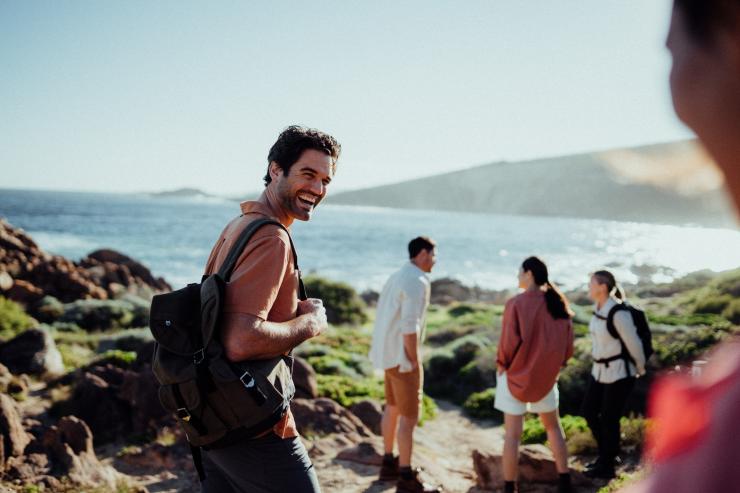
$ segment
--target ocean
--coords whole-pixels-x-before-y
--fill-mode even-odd
[[[723,270],[740,267],[740,230],[569,218],[533,217],[348,206],[321,204],[309,223],[297,222],[291,227],[302,271],[349,283],[359,290],[381,288],[384,280],[406,260],[408,240],[419,235],[431,236],[438,244],[438,261],[431,278],[453,277],[468,285],[492,289],[516,288],[516,272],[523,259],[536,253],[548,264],[552,280],[571,290],[587,284],[589,272],[606,266],[623,282],[636,282],[640,276],[660,283],[700,269]],[[211,248],[226,222],[240,213],[238,203],[224,199],[200,198],[159,198],[146,195],[0,190],[0,216],[29,233],[42,249],[76,260],[99,248],[112,248],[143,262],[158,276],[162,276],[176,288],[199,279]]]

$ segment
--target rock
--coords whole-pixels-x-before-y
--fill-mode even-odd
[[[290,406],[300,434],[305,435],[316,434],[323,435],[333,433],[345,434],[355,442],[359,442],[362,438],[372,436],[372,432],[361,422],[359,418],[333,400],[326,398],[318,398],[313,400],[303,399],[295,399]]]
[[[31,440],[31,436],[23,429],[22,422],[15,401],[9,396],[4,394],[0,394],[0,434],[3,438],[3,449],[5,458],[21,456]]]
[[[117,394],[117,398],[131,406],[132,410],[130,417],[132,431],[136,433],[142,433],[159,427],[158,423],[161,423],[163,419],[172,419],[170,415],[161,404],[159,398],[159,385],[148,364],[136,372],[126,372],[124,379]]]
[[[466,286],[456,279],[447,278],[443,278],[432,281],[431,288],[431,303],[436,304],[447,305],[454,302],[483,302],[499,304],[503,304],[512,293],[506,290],[500,291],[482,289],[476,286],[472,287]]]
[[[0,291],[8,291],[13,286],[14,282],[13,278],[8,273],[4,271],[0,271]]]
[[[154,278],[149,269],[139,262],[119,252],[108,249],[102,249],[93,252],[80,261],[80,266],[86,268],[99,283],[108,289],[111,284],[116,284],[128,288],[142,286],[148,286],[157,291],[170,291],[171,287],[162,277]],[[128,291],[135,294],[137,289],[132,289]],[[114,286],[111,291],[121,290]]]
[[[44,293],[41,289],[37,287],[28,281],[16,279],[14,282],[12,287],[6,293],[7,298],[24,305],[31,304],[39,300],[43,297]]]
[[[337,454],[336,459],[349,461],[368,465],[381,466],[384,451],[381,443],[374,441],[363,441],[356,445],[343,449]]]
[[[379,298],[380,294],[376,291],[368,289],[362,292],[360,296],[368,307],[375,307]]]
[[[172,289],[163,279],[152,276],[148,269],[138,262],[124,255],[108,250],[94,252],[77,264],[61,256],[46,253],[22,230],[11,226],[7,221],[0,219],[0,290],[5,291],[7,297],[27,305],[38,301],[45,295],[53,296],[65,304],[80,299],[106,299],[130,293],[149,299],[153,294]],[[10,279],[12,286],[8,285]]]
[[[295,356],[293,368],[293,380],[296,389],[295,398],[313,399],[318,397],[318,388],[316,378],[316,374],[312,366],[305,359]]]
[[[72,323],[86,330],[106,330],[116,328],[124,328],[131,327],[135,319],[134,312],[134,307],[130,302],[123,300],[99,300],[90,299],[86,300],[78,300],[64,305],[64,313],[60,319],[61,322]]]
[[[56,426],[52,426],[45,434],[43,438],[44,447],[54,464],[73,484],[88,487],[97,487],[104,486],[114,491],[123,478],[115,469],[100,462],[94,453],[92,432],[85,422],[74,416],[62,417]]]
[[[130,417],[133,410],[128,403],[120,401],[117,397],[117,390],[123,382],[125,370],[118,368],[112,367],[103,372],[110,382],[98,375],[88,372],[83,373],[75,386],[71,398],[63,404],[65,412],[79,417],[85,421],[93,431],[97,444],[107,443],[129,433],[131,429]]]
[[[61,355],[54,341],[49,332],[43,329],[28,329],[9,341],[0,345],[0,363],[6,365],[11,372],[15,374],[25,373],[30,375],[51,376],[61,375],[65,371]]]
[[[553,456],[549,448],[540,444],[526,445],[520,447],[519,462],[519,483],[557,483],[558,475]],[[503,476],[502,458],[500,454],[492,454],[473,449],[472,456],[477,484],[481,488],[491,490],[498,490],[502,488],[504,483]],[[591,482],[578,471],[571,470],[571,479],[573,485],[587,485]]]
[[[32,481],[37,484],[40,479],[51,473],[51,464],[47,455],[43,453],[30,453],[22,456],[10,458],[7,463],[6,470],[7,477],[12,480],[19,480],[25,482]]]
[[[366,400],[359,401],[349,407],[350,411],[358,417],[371,431],[377,435],[382,435],[381,424],[383,413],[383,409],[380,403],[373,400],[368,399]]]

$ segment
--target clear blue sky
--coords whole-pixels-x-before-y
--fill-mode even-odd
[[[670,0],[546,1],[527,0],[254,2],[246,1],[0,1],[0,187],[114,191],[142,191],[194,186],[213,193],[233,195],[259,189],[268,149],[282,128],[296,122],[332,132],[344,147],[333,189],[350,189],[458,169],[502,159],[513,160],[680,139],[691,136],[673,114],[667,82],[669,58],[663,44],[670,11]]]

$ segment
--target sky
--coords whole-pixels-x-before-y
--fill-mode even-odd
[[[691,138],[691,134],[673,114],[668,86],[670,59],[664,45],[671,0],[578,1],[574,0],[358,1],[285,2],[231,1],[42,1],[0,0],[0,188],[20,188],[120,192],[157,191],[192,186],[217,195],[237,196],[260,189],[268,150],[283,127],[298,123],[334,134],[343,148],[332,190],[348,190],[440,173],[501,160],[511,161]]]

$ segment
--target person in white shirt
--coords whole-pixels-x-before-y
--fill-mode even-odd
[[[380,472],[380,480],[397,479],[397,492],[433,492],[438,490],[425,484],[418,478],[419,469],[412,469],[410,464],[412,452],[413,432],[420,416],[423,380],[420,349],[424,334],[426,313],[430,298],[431,285],[428,275],[436,261],[436,244],[427,237],[417,237],[408,244],[410,261],[390,277],[383,288],[378,300],[375,324],[369,356],[374,367],[384,371],[386,405],[381,425],[384,442],[385,454]],[[397,437],[399,456],[394,458],[393,451]]]
[[[635,383],[635,379],[645,373],[645,355],[636,327],[628,310],[617,310],[612,317],[614,326],[634,362],[618,356],[622,354],[622,346],[619,340],[610,334],[607,327],[607,319],[611,309],[624,300],[624,294],[611,271],[601,270],[592,274],[589,285],[589,297],[595,302],[594,314],[589,323],[589,330],[592,341],[592,352],[593,362],[590,382],[583,401],[581,412],[587,422],[598,445],[599,455],[595,462],[588,465],[587,475],[600,478],[612,478],[615,474],[614,467],[619,452],[620,420],[628,397]]]

